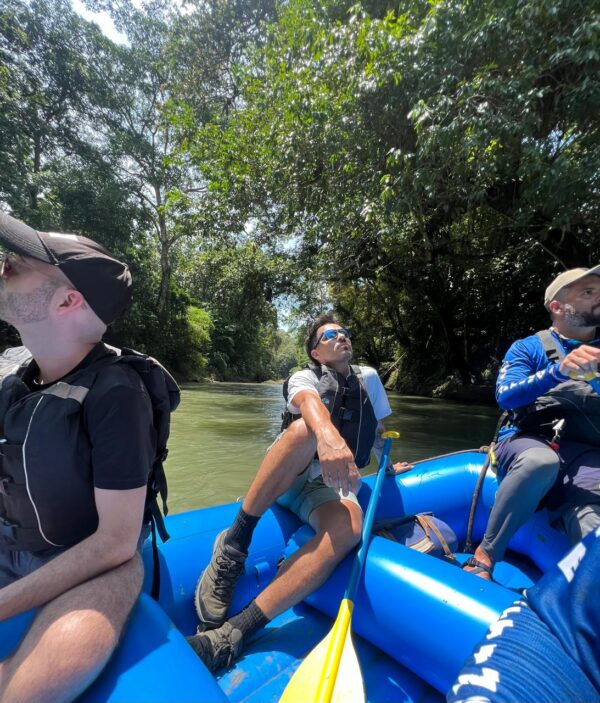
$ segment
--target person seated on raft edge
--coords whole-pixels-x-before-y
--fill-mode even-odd
[[[362,512],[356,497],[360,483],[359,469],[369,463],[371,449],[380,458],[383,447],[383,419],[391,414],[386,392],[376,371],[371,368],[349,366],[353,354],[350,333],[336,322],[333,316],[326,314],[316,318],[308,328],[304,347],[313,366],[294,373],[288,381],[287,409],[295,418],[269,449],[231,527],[216,536],[211,562],[202,574],[196,590],[196,608],[201,622],[197,634],[189,638],[190,643],[211,672],[230,664],[240,653],[244,642],[276,616],[299,602],[321,585],[361,538]],[[261,516],[275,502],[289,509],[315,530],[315,536],[282,565],[272,583],[241,612],[226,620],[235,584],[242,571],[254,530]],[[400,462],[388,469],[393,473],[407,471],[411,465]],[[338,421],[341,397],[340,387],[344,387],[344,423]]]
[[[575,547],[534,586],[527,590],[527,600],[518,600],[504,611],[498,620],[492,623],[486,635],[465,664],[447,695],[447,703],[591,703],[600,701],[600,614],[597,601],[600,566],[600,528],[597,528]]]
[[[544,303],[552,321],[551,328],[515,342],[505,356],[497,379],[496,396],[501,409],[509,410],[509,424],[502,429],[496,450],[499,486],[482,543],[463,567],[480,577],[491,580],[494,563],[502,559],[510,538],[533,514],[543,499],[551,517],[575,544],[600,524],[600,397],[582,377],[599,371],[600,354],[600,265],[588,270],[580,268],[563,272],[555,278],[545,291]],[[562,432],[556,422],[564,418]]]
[[[17,650],[0,663],[0,701],[56,702],[73,700],[96,678],[109,659],[141,590],[143,570],[137,547],[141,536],[148,477],[154,459],[156,442],[151,403],[140,375],[124,363],[104,364],[100,360],[117,356],[100,342],[107,326],[128,308],[131,296],[131,277],[127,265],[114,259],[103,247],[85,237],[37,231],[6,214],[0,212],[0,245],[12,252],[4,256],[0,278],[0,318],[16,328],[26,348],[8,350],[1,358],[0,408],[2,469],[0,479],[0,621],[33,608],[40,608]]]

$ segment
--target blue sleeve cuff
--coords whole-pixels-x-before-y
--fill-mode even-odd
[[[555,362],[549,367],[548,371],[551,376],[560,383],[570,380],[570,377],[559,372],[560,362]]]

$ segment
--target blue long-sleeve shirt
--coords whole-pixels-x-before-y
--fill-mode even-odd
[[[478,701],[555,703],[559,701],[583,701],[600,702],[600,611],[597,606],[598,576],[600,569],[600,527],[577,545],[533,587],[527,590],[527,602],[518,601],[508,608],[490,628],[487,635],[467,661],[447,697],[448,703],[474,703]]]
[[[499,405],[503,410],[513,410],[527,405],[559,384],[570,379],[559,372],[560,361],[549,361],[540,338],[534,335],[518,340],[510,347],[505,356],[496,383],[496,398]],[[554,331],[550,332],[559,347],[566,354],[582,345],[600,346],[600,338],[587,342],[563,338]],[[517,431],[516,427],[505,427],[500,433],[501,439]]]

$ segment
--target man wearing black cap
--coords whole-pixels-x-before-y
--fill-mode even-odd
[[[489,580],[495,562],[501,560],[511,538],[544,500],[551,516],[575,544],[600,525],[600,386],[598,379],[600,356],[600,265],[590,269],[577,268],[563,272],[552,281],[545,291],[544,304],[551,317],[552,326],[513,344],[506,354],[497,380],[496,395],[500,407],[508,412],[508,424],[502,428],[496,450],[498,477],[501,481],[483,540],[472,558],[466,562],[466,569]]]
[[[0,664],[0,701],[71,701],[93,681],[109,659],[141,588],[143,572],[137,551],[147,496],[147,483],[156,453],[156,436],[151,398],[144,382],[130,363],[121,363],[118,351],[100,342],[106,327],[128,308],[131,294],[131,277],[127,267],[94,241],[73,235],[37,231],[0,212],[0,244],[6,251],[0,275],[0,318],[17,328],[25,347],[6,351],[0,360],[0,620],[32,608],[39,608],[37,616],[17,651]]]

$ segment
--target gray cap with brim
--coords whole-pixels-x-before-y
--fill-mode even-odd
[[[544,297],[544,304],[547,309],[549,304],[553,300],[554,300],[561,290],[588,275],[593,275],[600,276],[600,265],[589,269],[579,268],[568,270],[558,275],[546,289]]]

